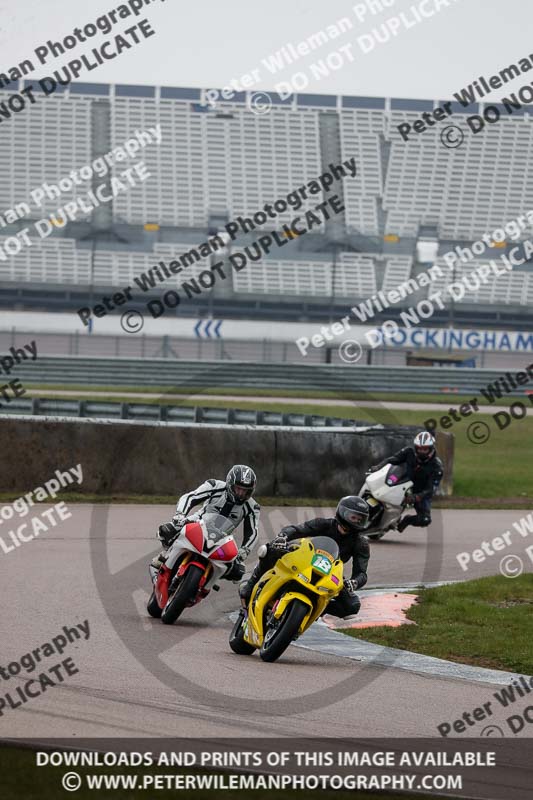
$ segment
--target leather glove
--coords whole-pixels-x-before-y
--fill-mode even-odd
[[[274,553],[278,552],[282,552],[286,551],[288,542],[287,538],[285,534],[278,534],[269,544],[269,550]]]
[[[183,526],[185,522],[186,518],[186,517],[183,513],[179,512],[177,512],[174,516],[172,521],[176,530],[180,530]]]
[[[344,583],[343,587],[348,593],[352,595],[355,594],[358,588],[358,581],[354,579],[349,579],[344,581]]]
[[[173,541],[178,533],[173,522],[170,523],[166,523],[160,526],[158,532],[158,538],[161,543],[166,550]]]
[[[251,549],[246,546],[241,546],[238,551],[237,559],[238,558],[244,562],[249,555],[250,554],[250,550]]]
[[[238,555],[233,562],[230,568],[224,576],[225,579],[235,582],[240,582],[244,575],[246,570],[245,566],[243,562]]]

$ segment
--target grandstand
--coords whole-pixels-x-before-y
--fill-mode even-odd
[[[395,127],[442,102],[301,94],[282,102],[275,94],[270,112],[259,116],[249,110],[245,93],[212,109],[202,104],[200,89],[73,83],[2,124],[0,151],[8,176],[0,187],[0,213],[27,199],[34,188],[44,182],[53,183],[122,143],[136,131],[162,125],[162,145],[146,147],[136,158],[145,161],[152,178],[115,198],[112,207],[98,209],[0,262],[0,282],[3,306],[75,308],[81,298],[132,284],[134,278],[162,259],[172,259],[213,235],[228,221],[240,215],[246,216],[316,177],[331,164],[355,157],[358,175],[331,188],[343,196],[346,210],[332,222],[235,273],[226,284],[211,291],[210,304],[217,303],[218,314],[244,315],[252,302],[256,314],[282,319],[325,316],[334,307],[348,307],[380,291],[390,291],[428,266],[417,261],[417,244],[423,239],[439,243],[437,262],[448,273],[417,296],[417,300],[480,266],[481,259],[450,272],[441,255],[458,244],[465,246],[533,207],[533,182],[530,177],[533,127],[527,112],[515,115],[473,137],[466,126],[464,108],[453,103],[453,122],[465,130],[465,144],[453,151],[442,146],[439,135],[444,123],[405,143]],[[434,321],[447,322],[452,312],[457,320],[505,319],[507,325],[523,325],[532,318],[533,278],[530,262],[466,295],[451,311],[441,311]],[[41,219],[92,188],[89,180],[54,200],[46,199],[41,210],[32,206],[31,220]],[[0,245],[30,223],[27,217],[0,229]],[[179,279],[196,276],[211,263],[207,257],[188,267]],[[278,229],[297,215],[290,207],[274,222]],[[232,246],[238,249],[258,237],[256,233],[241,236]],[[487,249],[486,260],[501,256],[515,241],[495,250]],[[202,313],[206,296],[191,302],[192,313]],[[306,200],[299,214],[324,199],[317,195]],[[479,104],[468,113],[480,113]]]

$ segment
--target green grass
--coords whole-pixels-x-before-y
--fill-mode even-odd
[[[193,792],[170,789],[124,790],[88,790],[84,784],[77,792],[66,792],[60,784],[64,773],[75,771],[82,777],[88,775],[143,775],[186,774],[191,771],[171,767],[153,766],[143,768],[97,767],[37,767],[34,752],[29,749],[6,746],[0,748],[0,795],[3,800],[54,800],[71,796],[81,800],[144,800],[147,798],[183,796],[186,800],[192,797],[196,800],[217,800],[221,797],[231,800],[242,800],[247,797],[252,797],[256,800],[300,800],[311,795],[297,790],[281,791],[256,790],[252,792],[227,790],[219,792],[204,790],[197,790]],[[356,791],[357,800],[429,800],[429,795],[413,794],[372,793]],[[353,800],[354,791],[312,791],[312,797],[318,800]],[[308,774],[317,774],[320,770],[309,769]],[[158,747],[164,740],[155,740]],[[143,750],[151,748],[149,744]],[[216,774],[223,774],[220,769]],[[61,746],[53,749],[61,750]],[[199,770],[203,775],[205,770]]]
[[[407,610],[407,617],[417,624],[395,628],[343,629],[342,633],[379,644],[467,664],[533,675],[533,573],[512,579],[501,576],[491,577],[430,589],[419,590],[419,602]]]
[[[370,393],[341,391],[330,391],[311,389],[272,389],[262,388],[189,386],[185,387],[161,386],[98,386],[59,384],[35,384],[24,382],[29,395],[45,397],[47,390],[77,392],[93,392],[90,397],[79,398],[97,400],[99,393],[111,392],[118,396],[124,393],[152,394],[156,396],[152,402],[158,403],[158,397],[164,395],[167,402],[174,395],[178,404],[182,398],[192,394],[230,396],[253,397],[260,396],[266,398],[273,397],[313,399],[330,399],[334,402],[340,400],[363,401],[394,401],[444,404],[456,407],[471,400],[474,395],[463,395],[446,392],[435,394],[412,393],[395,391],[394,397],[390,392],[375,392]],[[497,401],[499,405],[508,405],[517,398],[503,398]],[[479,405],[489,405],[484,396],[478,398]],[[191,403],[197,405],[198,401]]]

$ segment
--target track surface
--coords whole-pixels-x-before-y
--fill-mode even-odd
[[[452,720],[492,699],[493,687],[372,666],[291,647],[278,664],[265,664],[256,656],[239,658],[228,649],[229,613],[237,607],[235,586],[227,584],[196,608],[186,611],[182,622],[170,628],[150,619],[143,608],[150,589],[146,563],[154,552],[156,526],[169,518],[169,507],[114,505],[108,512],[101,506],[71,505],[72,518],[8,554],[0,553],[0,575],[4,597],[1,665],[5,665],[60,634],[62,626],[90,620],[90,640],[71,643],[61,657],[53,655],[34,674],[71,655],[80,673],[16,710],[7,710],[0,718],[0,737],[141,736],[329,736],[340,730],[344,737],[437,735],[437,724]],[[470,549],[510,528],[523,511],[438,511],[430,533],[410,530],[372,545],[369,586],[478,577],[497,573],[501,554],[462,572],[455,555]],[[262,538],[271,537],[283,523],[316,516],[312,509],[263,508]],[[22,680],[0,681],[0,692],[13,691]],[[468,729],[464,735],[480,735],[483,723]],[[0,535],[6,538],[11,525],[5,521],[0,527]],[[522,554],[516,549],[505,550],[523,555],[528,540],[522,540]],[[497,712],[501,723],[508,712]],[[487,721],[499,724],[497,714]]]

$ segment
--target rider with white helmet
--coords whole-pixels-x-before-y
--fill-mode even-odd
[[[402,518],[396,527],[400,533],[409,525],[417,527],[428,527],[431,523],[431,505],[433,496],[443,476],[443,464],[437,454],[435,439],[428,431],[422,431],[416,435],[412,446],[403,448],[393,455],[371,468],[369,472],[374,472],[388,464],[406,464],[408,477],[413,481],[412,493],[409,499],[416,513]]]

